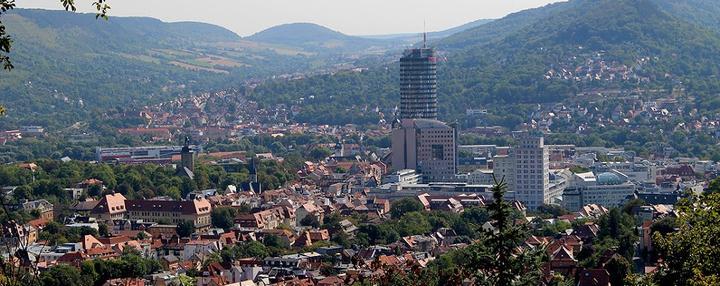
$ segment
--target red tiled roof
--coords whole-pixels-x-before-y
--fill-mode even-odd
[[[107,237],[99,238],[98,240],[104,244],[109,245],[114,245],[120,243],[126,242],[130,240],[130,238],[126,236],[116,236],[112,237]]]
[[[30,221],[27,223],[37,229],[39,229],[47,225],[48,221],[49,220],[42,218],[38,218],[40,219],[35,219]]]
[[[57,260],[58,263],[62,263],[69,264],[75,266],[79,266],[82,261],[86,260],[87,256],[84,254],[80,252],[68,252],[70,253],[66,253]]]

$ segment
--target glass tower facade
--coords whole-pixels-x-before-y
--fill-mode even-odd
[[[437,60],[434,50],[430,48],[407,49],[400,61],[400,86],[401,102],[399,119],[437,119]]]

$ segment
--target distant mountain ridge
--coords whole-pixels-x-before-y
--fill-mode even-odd
[[[428,32],[427,35],[429,40],[435,40],[444,38],[460,32],[478,27],[494,21],[494,19],[480,19],[459,26],[450,28],[445,30],[432,32]],[[403,33],[401,34],[371,35],[360,36],[366,38],[378,39],[391,40],[402,40],[413,43],[418,43],[421,39],[421,33]]]
[[[350,36],[317,24],[309,23],[292,23],[272,27],[254,34],[245,39],[252,41],[296,47],[301,47],[307,50],[316,52],[345,51],[358,51],[369,48],[373,46],[386,46],[387,42],[381,40]]]
[[[256,41],[276,43],[280,44],[292,41],[321,41],[347,39],[352,37],[320,25],[311,23],[291,23],[271,27],[256,33],[246,38],[248,39]]]
[[[560,13],[574,7],[577,3],[573,1],[550,4],[539,8],[525,10],[513,13],[501,18],[482,25],[453,34],[444,39],[436,43],[438,48],[447,50],[460,49],[473,45],[486,44],[502,38],[507,35],[518,31],[537,21],[555,13]]]
[[[225,28],[215,25],[196,22],[164,22],[157,19],[146,17],[112,17],[105,21],[95,19],[95,14],[84,14],[68,13],[64,11],[56,11],[36,9],[15,9],[8,13],[9,21],[13,21],[13,15],[28,19],[33,19],[33,23],[40,28],[47,28],[67,30],[78,29],[87,29],[88,36],[102,36],[111,41],[116,36],[121,35],[126,39],[137,41],[171,42],[176,41],[186,41],[190,39],[199,42],[233,41],[241,39],[237,34]],[[12,32],[13,25],[9,25],[9,32]]]
[[[720,67],[711,63],[720,61],[720,33],[713,27],[714,17],[690,19],[696,9],[720,9],[720,1],[680,0],[688,5],[666,4],[675,0],[573,0],[519,12],[431,43],[446,55],[446,60],[439,65],[439,89],[440,113],[447,119],[459,119],[466,108],[476,108],[559,102],[587,89],[664,89],[681,84],[687,91],[702,94],[715,94],[720,91],[720,84],[714,78],[720,77]],[[335,108],[339,114],[349,106],[365,105],[389,108],[397,104],[399,96],[397,84],[397,66],[393,64],[372,69],[360,74],[341,74],[331,77],[309,78],[305,82],[269,83],[267,91],[263,85],[257,89],[254,96],[269,103],[295,100],[307,94],[313,94],[316,100],[298,117],[313,122]],[[378,119],[365,117],[360,123],[368,123]],[[696,6],[691,3],[699,3],[710,6]],[[350,122],[339,121],[332,123],[343,124]]]
[[[400,49],[418,43],[422,40],[422,34],[418,33],[354,36],[345,34],[317,24],[309,23],[293,23],[275,26],[264,30],[245,38],[247,40],[301,48],[315,52],[331,52],[335,51],[346,52],[356,52],[374,48],[387,50]],[[484,25],[493,21],[488,19],[481,19],[442,31],[428,32],[428,40],[438,40],[463,31]]]

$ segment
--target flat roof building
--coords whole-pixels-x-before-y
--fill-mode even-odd
[[[437,120],[423,119],[403,119],[400,127],[392,131],[392,166],[393,170],[413,169],[420,173],[424,182],[449,181],[454,181],[457,169],[456,149],[457,137],[457,132],[455,128]]]

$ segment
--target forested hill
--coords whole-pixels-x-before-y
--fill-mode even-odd
[[[23,27],[16,27],[12,25],[19,21],[30,21],[40,29],[62,30],[76,34],[78,40],[95,40],[99,38],[105,39],[93,44],[82,42],[75,43],[80,47],[91,47],[101,45],[119,45],[122,41],[124,45],[135,45],[146,46],[158,43],[166,43],[170,44],[196,42],[218,42],[240,40],[239,36],[233,32],[222,27],[210,24],[194,22],[181,22],[171,23],[163,22],[157,19],[146,17],[112,17],[105,21],[98,21],[94,14],[68,13],[64,11],[55,11],[35,9],[17,9],[11,11],[7,17],[9,32]],[[17,37],[23,37],[23,34],[18,34]]]
[[[674,14],[673,10],[653,2],[661,0],[574,0],[518,13],[452,36],[435,44],[447,60],[440,64],[439,96],[441,116],[447,119],[463,113],[466,108],[479,108],[501,104],[557,102],[582,90],[602,88],[665,88],[682,83],[690,92],[711,93],[720,90],[713,78],[720,75],[717,65],[708,64],[720,60],[720,38],[716,32],[698,25],[697,19],[691,23]],[[338,109],[346,114],[354,114],[345,110],[351,105],[389,108],[398,103],[396,63],[359,74],[344,74],[311,79],[304,82],[274,82],[255,90],[255,97],[263,99],[270,103],[297,99],[314,94],[315,101],[307,103],[300,119],[312,121]],[[348,115],[348,120],[364,120],[368,123],[377,119],[372,117],[354,118]]]
[[[502,18],[474,28],[454,34],[446,38],[433,43],[439,49],[446,50],[463,49],[471,46],[482,45],[501,39],[553,14],[557,14],[570,9],[578,3],[574,2],[566,2],[550,4],[541,8],[524,10],[519,12],[513,13]]]
[[[16,68],[11,71],[0,71],[0,102],[8,109],[7,116],[0,120],[0,128],[16,128],[18,123],[63,127],[78,121],[98,118],[93,113],[117,108],[124,109],[151,104],[197,91],[213,90],[226,87],[233,81],[240,82],[244,79],[304,70],[308,68],[303,51],[247,42],[225,28],[208,24],[189,22],[167,23],[151,18],[129,17],[111,17],[107,20],[96,20],[94,14],[84,14],[59,11],[15,9],[1,18],[14,42],[10,55]]]
[[[393,42],[384,40],[365,38],[347,35],[320,25],[309,23],[292,23],[272,27],[257,33],[246,39],[257,42],[268,43],[301,48],[308,51],[317,52],[358,52],[374,47],[380,47],[391,46]]]
[[[657,4],[660,9],[678,18],[700,26],[715,30],[716,31],[720,31],[720,1],[712,0],[652,0],[653,3]]]

